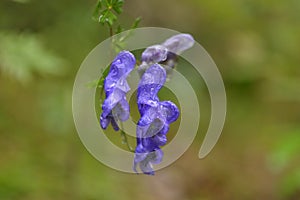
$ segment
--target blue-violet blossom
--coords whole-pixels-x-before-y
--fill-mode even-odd
[[[126,94],[130,89],[130,88],[126,80],[127,77],[134,67],[136,62],[135,58],[131,52],[127,51],[122,51],[116,56],[111,65],[110,70],[107,76],[104,81],[104,88],[106,97],[102,105],[102,113],[100,117],[100,123],[102,128],[106,129],[111,122],[111,124],[115,131],[119,130],[117,122],[118,120],[122,121],[126,121],[129,117],[129,105],[126,99]]]
[[[152,64],[157,63],[163,64],[167,66],[168,71],[174,67],[177,61],[177,55],[179,55],[184,51],[190,48],[194,45],[194,41],[193,37],[189,34],[178,34],[171,37],[161,44],[151,46],[145,49],[145,50],[142,54],[142,58],[141,60],[142,62],[138,69],[140,75],[142,75]]]
[[[169,129],[169,124],[177,120],[179,114],[179,110],[175,104],[170,101],[160,101],[157,94],[162,87],[166,80],[166,73],[165,69],[158,64],[153,64],[146,70],[141,79],[138,86],[137,95],[137,101],[138,107],[141,117],[139,121],[138,121],[136,133],[137,135],[137,145],[135,151],[134,164],[133,168],[137,173],[137,166],[138,164],[143,173],[153,175],[154,173],[153,169],[152,164],[157,164],[162,161],[163,153],[160,147],[166,144],[167,140],[166,135]]]

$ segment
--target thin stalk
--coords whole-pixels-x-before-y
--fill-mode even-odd
[[[123,125],[121,121],[120,124],[120,129],[121,127],[120,132],[121,130],[122,143],[127,145],[127,147],[130,152],[134,152],[133,148],[132,148],[128,142],[127,134],[123,131]]]

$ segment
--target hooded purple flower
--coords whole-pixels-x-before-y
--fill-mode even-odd
[[[140,121],[139,119],[136,132],[137,136],[137,146],[135,152],[134,164],[133,168],[137,173],[137,166],[138,164],[143,173],[154,175],[152,164],[157,164],[162,161],[163,153],[160,147],[166,144],[167,140],[166,135],[169,129],[169,124],[177,120],[179,115],[179,111],[176,105],[170,101],[159,101],[157,94],[162,87],[166,80],[166,73],[165,69],[158,64],[154,64],[148,68],[142,77],[139,84],[137,94],[137,98],[138,108],[141,115]]]
[[[111,65],[110,70],[104,82],[104,87],[106,98],[102,105],[102,113],[100,117],[100,123],[102,128],[105,129],[108,127],[109,123],[111,123],[115,131],[119,130],[117,123],[118,120],[122,121],[126,121],[129,117],[129,105],[126,99],[126,94],[130,89],[126,80],[126,79],[129,74],[133,69],[135,65],[136,61],[133,55],[128,51],[122,51],[116,56]]]
[[[163,46],[167,48],[169,52],[171,52],[175,54],[180,54],[184,51],[192,47],[194,43],[194,41],[193,37],[189,34],[180,34],[173,36],[166,40],[162,45]]]
[[[193,37],[189,34],[179,34],[174,36],[173,36],[168,39],[163,43],[159,45],[154,45],[147,48],[142,54],[142,60],[141,58],[142,63],[139,67],[138,70],[141,76],[142,76],[145,71],[154,63],[158,63],[166,65],[166,66],[171,69],[166,69],[168,70],[173,69],[177,61],[177,55],[179,55],[184,51],[192,47],[194,43],[194,41]]]

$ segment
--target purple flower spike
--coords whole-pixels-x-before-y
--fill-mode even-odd
[[[160,101],[157,94],[162,87],[166,80],[166,73],[165,69],[158,64],[154,64],[148,68],[142,77],[139,84],[137,94],[137,98],[138,108],[142,118],[138,121],[136,133],[137,135],[137,146],[135,152],[135,156],[134,161],[133,170],[137,172],[137,165],[141,169],[144,174],[154,175],[153,164],[158,164],[162,161],[163,153],[160,147],[166,144],[167,140],[166,135],[169,129],[169,124],[177,120],[179,114],[179,110],[175,104],[169,101]]]
[[[122,121],[126,121],[129,117],[129,105],[126,99],[126,94],[130,89],[126,79],[129,74],[133,69],[135,65],[136,61],[133,55],[128,51],[122,51],[116,56],[111,65],[110,70],[104,82],[104,87],[106,98],[102,105],[102,113],[100,117],[100,123],[102,128],[106,129],[111,122],[111,124],[115,131],[119,130],[117,123],[118,120]]]
[[[189,34],[179,34],[174,36],[173,36],[165,41],[162,45],[166,47],[167,48],[169,52],[171,52],[175,54],[180,54],[184,51],[192,47],[194,43],[194,38]]]

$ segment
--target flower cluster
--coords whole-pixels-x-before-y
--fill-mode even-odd
[[[160,101],[157,95],[158,92],[166,81],[166,73],[165,69],[158,64],[154,64],[148,68],[142,77],[139,84],[137,94],[137,100],[138,108],[142,118],[138,121],[136,135],[137,133],[137,146],[135,151],[134,166],[134,170],[137,171],[136,168],[138,164],[143,173],[154,175],[152,164],[157,164],[161,162],[163,155],[163,153],[160,147],[166,144],[167,140],[166,135],[169,129],[169,124],[177,120],[179,115],[179,111],[176,105],[169,101]]]
[[[160,101],[157,95],[159,91],[165,84],[168,70],[174,68],[177,60],[177,56],[194,45],[194,40],[192,36],[188,34],[178,34],[168,39],[162,44],[150,46],[142,53],[141,60],[141,65],[137,68],[141,78],[138,86],[137,95],[137,101],[138,107],[141,117],[137,124],[136,132],[137,138],[137,145],[135,151],[133,170],[137,172],[138,165],[143,173],[154,175],[153,165],[162,162],[163,153],[160,147],[166,144],[167,140],[166,134],[169,130],[169,126],[172,122],[176,121],[179,116],[179,110],[173,102],[169,101]],[[133,55],[127,51],[121,51],[112,62],[110,70],[104,82],[104,88],[106,97],[102,106],[103,111],[100,117],[101,128],[106,129],[110,123],[117,132],[119,129],[117,121],[126,121],[129,117],[129,105],[126,99],[126,94],[130,89],[126,80],[127,77],[134,68],[136,61]]]
[[[100,117],[100,123],[102,128],[106,129],[110,122],[115,131],[119,130],[117,123],[118,120],[122,121],[126,121],[129,117],[129,105],[126,99],[126,94],[130,89],[126,79],[129,74],[134,68],[136,61],[134,56],[128,51],[121,51],[116,57],[113,61],[111,65],[109,73],[105,79],[104,83],[104,87],[106,98],[101,106],[103,111]]]

